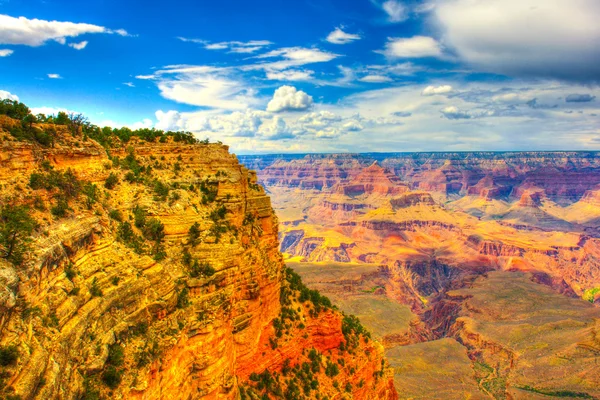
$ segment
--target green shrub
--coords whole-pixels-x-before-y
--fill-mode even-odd
[[[0,366],[6,366],[15,364],[19,356],[18,348],[13,345],[8,346],[0,346]]]
[[[132,211],[134,216],[134,223],[137,228],[141,229],[145,226],[146,222],[146,218],[147,212],[142,208],[138,206],[140,205],[136,205],[133,209]]]
[[[31,238],[30,238],[36,226],[35,220],[30,216],[28,207],[20,206],[6,204],[0,207],[0,256],[15,265],[21,265],[24,259],[24,255],[29,251]]]
[[[86,203],[85,203],[88,209],[91,209],[93,205],[97,202],[99,192],[97,187],[95,184],[87,183],[83,185],[82,192],[86,197]]]
[[[328,377],[334,377],[338,375],[339,373],[339,368],[337,364],[330,362],[332,361],[327,361],[325,372]]]
[[[152,219],[147,220],[144,226],[143,231],[145,237],[150,240],[160,243],[163,239],[165,235],[164,230],[164,225],[159,219],[155,218],[150,218]]]
[[[73,264],[69,262],[64,271],[65,273],[66,278],[72,281],[76,275],[76,273],[73,267]]]
[[[115,209],[110,211],[109,210],[108,217],[116,221],[121,222],[123,221],[123,216],[119,209]]]
[[[62,218],[66,217],[68,210],[70,209],[66,200],[66,199],[62,198],[58,198],[56,204],[52,207],[51,207],[50,211],[52,215],[58,218]]]
[[[186,249],[184,249],[182,259],[183,264],[189,267],[192,265],[193,259],[193,258],[190,252]]]
[[[199,261],[195,259],[190,269],[190,276],[194,278],[202,276],[206,276],[209,277],[215,274],[215,270],[210,264],[206,263],[199,263]]]
[[[90,293],[93,297],[100,297],[104,294],[103,293],[102,291],[98,285],[97,279],[95,276],[94,278],[91,285],[89,289]]]
[[[116,343],[109,346],[109,351],[107,359],[107,363],[114,366],[118,367],[123,365],[124,361],[124,351],[122,346]]]
[[[111,190],[118,184],[119,180],[116,174],[114,173],[110,173],[105,182],[104,185],[105,188]]]
[[[107,367],[102,376],[102,380],[109,388],[114,389],[118,387],[121,382],[123,372],[111,365]]]
[[[188,288],[183,288],[177,295],[177,302],[176,307],[181,309],[186,307],[190,304],[189,299],[189,292]]]
[[[169,194],[169,190],[170,190],[168,186],[162,182],[158,180],[157,179],[154,183],[153,190],[155,195],[157,199],[164,201],[166,200]]]

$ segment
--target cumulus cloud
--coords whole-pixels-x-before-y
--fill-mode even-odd
[[[568,102],[573,102],[577,103],[590,102],[594,100],[596,96],[593,96],[589,94],[570,94],[566,97],[565,101]]]
[[[15,52],[13,50],[7,49],[0,49],[0,57],[6,57],[11,55]]]
[[[321,110],[321,111],[309,113],[304,115],[298,119],[298,122],[302,124],[306,128],[321,128],[325,127],[329,125],[333,122],[338,122],[342,120],[342,117],[330,111],[325,110]]]
[[[382,75],[367,75],[359,79],[361,82],[374,83],[384,83],[393,81],[392,79],[386,76]]]
[[[464,111],[462,111],[455,106],[449,106],[442,109],[441,112],[443,116],[451,120],[462,119],[470,119],[472,116],[468,113]]]
[[[259,134],[264,138],[270,140],[275,140],[290,139],[294,137],[294,135],[288,126],[284,119],[279,116],[275,116],[275,117],[267,121],[262,123],[258,130]]]
[[[0,100],[4,100],[7,99],[13,101],[19,101],[19,97],[7,91],[1,90],[0,91]]]
[[[432,85],[428,86],[423,90],[421,94],[424,96],[429,96],[443,94],[451,93],[453,89],[451,85],[431,86]]]
[[[154,128],[166,131],[172,131],[185,130],[185,122],[181,115],[178,111],[172,110],[167,111],[157,110],[155,115],[157,122]]]
[[[83,42],[75,43],[69,43],[68,46],[73,48],[77,50],[82,50],[88,45],[88,41],[81,41]]]
[[[600,81],[600,25],[597,20],[600,13],[600,3],[596,0],[451,0],[437,0],[433,11],[434,19],[442,35],[444,44],[451,48],[461,59],[481,70],[515,76],[555,78],[576,81]]]
[[[382,5],[382,9],[387,13],[388,17],[388,21],[394,23],[402,22],[408,19],[408,11],[406,7],[400,2],[395,0],[387,0]]]
[[[267,111],[275,113],[285,111],[294,111],[305,110],[311,107],[313,103],[313,97],[304,92],[293,87],[285,85],[277,89],[274,94],[273,97],[267,106]]]
[[[357,34],[352,34],[344,32],[341,28],[337,28],[329,34],[326,39],[329,43],[336,44],[346,44],[361,39],[361,36]]]
[[[349,132],[358,132],[363,130],[364,128],[362,124],[358,121],[353,119],[354,120],[350,120],[342,125],[342,129]]]
[[[389,38],[384,50],[380,52],[390,58],[413,58],[434,57],[438,57],[442,56],[442,50],[440,45],[434,38],[423,36],[415,36],[410,38]]]
[[[53,79],[62,79],[62,78],[59,74],[53,73],[49,73],[51,74],[47,74],[48,78]]]
[[[126,31],[121,29],[113,31],[105,27],[91,24],[81,23],[50,21],[21,17],[17,18],[6,15],[0,15],[0,44],[25,45],[35,47],[40,46],[51,40],[55,41],[62,44],[66,44],[66,39],[76,37],[84,34],[99,33],[103,33],[108,34],[115,33],[123,36],[128,35]]]

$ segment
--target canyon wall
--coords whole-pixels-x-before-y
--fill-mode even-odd
[[[342,334],[342,314],[329,308],[316,310],[307,299],[297,300],[298,290],[287,289],[287,294],[297,309],[295,321],[287,323],[287,342],[275,345],[273,321],[282,320],[283,291],[287,286],[278,239],[278,222],[264,189],[257,182],[256,174],[241,164],[222,144],[191,143],[169,136],[147,142],[137,138],[105,148],[79,132],[74,134],[58,127],[53,146],[14,140],[8,132],[11,121],[4,118],[0,138],[0,196],[2,209],[22,205],[28,206],[36,225],[22,264],[0,259],[0,344],[3,356],[1,395],[32,399],[97,399],[101,398],[188,399],[200,398],[235,399],[262,388],[253,388],[252,374],[281,373],[284,360],[293,367],[302,363],[305,349],[315,349],[327,359],[351,338]],[[333,395],[345,390],[356,398],[396,399],[380,344],[365,338],[353,353],[339,352],[347,363],[336,382],[324,379],[319,391]],[[290,379],[280,378],[280,386],[290,390]],[[312,372],[325,376],[320,366]],[[274,399],[283,394],[266,393]]]

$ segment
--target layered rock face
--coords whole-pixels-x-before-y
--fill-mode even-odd
[[[297,175],[301,164],[308,177],[331,160],[329,155],[313,155],[288,161],[283,157],[258,172],[259,180],[272,192],[275,211],[281,216],[281,249],[289,264],[303,275],[308,284],[329,295],[345,312],[354,312],[380,338],[395,373],[395,384],[401,398],[531,398],[535,396],[598,397],[596,377],[600,370],[593,362],[600,343],[596,335],[600,292],[600,209],[597,183],[600,176],[598,153],[541,153],[467,153],[371,154],[335,156],[346,161],[338,165],[338,183],[310,189],[273,177],[286,174],[289,165]],[[578,376],[577,381],[568,379],[561,371]],[[343,169],[359,163],[357,170]],[[566,316],[559,316],[562,309],[567,310]]]
[[[3,367],[2,395],[14,393],[24,399],[138,398],[143,399],[237,399],[250,374],[282,370],[282,351],[268,345],[273,334],[273,322],[281,313],[280,300],[284,266],[278,247],[278,222],[264,189],[257,184],[256,174],[240,164],[224,145],[216,144],[186,144],[169,139],[149,143],[133,137],[127,144],[107,150],[91,139],[58,131],[54,147],[14,141],[7,132],[0,132],[0,197],[3,205],[30,205],[37,226],[23,264],[19,267],[0,260],[0,343],[3,349],[14,349],[18,357]],[[300,313],[303,328],[298,328],[285,348],[291,366],[301,362],[303,347],[328,352],[344,343],[339,312],[312,312]],[[388,368],[384,366],[381,346],[370,340],[355,358],[347,358],[348,365],[360,372],[363,384],[349,389],[356,398],[395,399]],[[52,185],[52,180],[67,176],[80,192],[70,197]],[[353,382],[354,377],[348,373],[341,382]],[[322,390],[335,392],[330,381]],[[309,306],[297,301],[298,309]],[[380,371],[379,380],[372,373]]]
[[[446,195],[467,194],[472,186],[480,187],[482,178],[492,179],[493,185],[501,188],[497,196],[506,196],[522,185],[532,185],[542,188],[552,200],[562,204],[568,204],[579,199],[585,192],[600,183],[600,152],[468,152],[463,153],[387,153],[348,155],[308,155],[303,157],[298,155],[264,156],[242,156],[240,162],[250,165],[260,171],[260,179],[267,186],[283,185],[296,188],[301,182],[290,178],[301,174],[310,179],[322,178],[322,174],[315,172],[335,161],[337,177],[347,178],[350,182],[361,170],[375,162],[388,169],[411,187]]]

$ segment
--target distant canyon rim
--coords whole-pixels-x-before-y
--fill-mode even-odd
[[[240,161],[255,171],[271,198],[280,224],[280,248],[288,265],[298,272],[309,286],[330,297],[343,311],[356,314],[386,347],[386,355],[395,371],[395,385],[401,398],[545,398],[549,397],[600,398],[600,197],[600,152],[488,152],[430,153],[388,153],[239,156]]]

